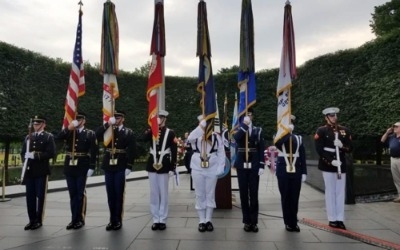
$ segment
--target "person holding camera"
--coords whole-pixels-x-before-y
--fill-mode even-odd
[[[396,122],[392,127],[388,128],[386,132],[382,135],[381,142],[385,144],[385,146],[389,147],[390,153],[390,159],[391,171],[393,178],[394,183],[397,190],[398,196],[393,201],[393,202],[400,203],[400,122]]]

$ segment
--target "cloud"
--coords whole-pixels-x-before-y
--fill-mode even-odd
[[[357,47],[374,38],[369,26],[374,7],[386,3],[386,1],[370,0],[357,0],[347,1],[343,0],[327,1],[304,0],[300,2],[292,0],[292,9],[296,39],[297,65],[318,56],[339,50]],[[71,61],[78,18],[78,1],[18,0],[2,0],[2,7],[0,11],[0,22],[4,25],[0,27],[0,40],[54,58],[61,58],[67,62]],[[165,70],[167,75],[196,76],[198,71],[198,60],[196,56],[197,22],[197,1],[183,0],[164,0],[167,54],[165,61]],[[149,53],[154,14],[154,1],[112,1],[115,3],[120,32],[120,67],[127,72],[140,67],[150,60]],[[219,69],[239,65],[239,44],[241,0],[207,0],[208,20],[211,42],[213,70],[215,74]],[[252,0],[255,30],[255,64],[257,70],[275,68],[279,66],[282,43],[282,34],[284,1],[270,1]],[[100,42],[103,6],[104,1],[93,1],[83,0],[83,57],[93,65],[100,61]]]

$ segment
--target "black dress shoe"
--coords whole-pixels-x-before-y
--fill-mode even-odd
[[[290,232],[294,232],[294,228],[291,227],[287,225],[285,225],[285,227],[286,231]]]
[[[113,229],[113,223],[110,222],[106,227],[106,231],[109,231]]]
[[[120,230],[122,227],[122,223],[120,222],[118,222],[114,224],[112,229],[115,230]]]
[[[248,232],[252,231],[252,225],[250,224],[244,224],[244,229],[243,227],[244,231]]]
[[[205,232],[206,230],[206,224],[204,223],[200,223],[198,227],[198,231],[201,232]]]
[[[296,232],[300,232],[300,229],[298,225],[297,224],[294,228],[295,233]]]
[[[82,228],[85,224],[86,223],[80,221],[76,223],[73,225],[74,230],[75,229],[79,229]]]
[[[24,228],[24,230],[30,230],[32,226],[32,223],[28,223]]]
[[[153,223],[151,229],[154,231],[159,229],[159,223]]]
[[[166,229],[166,224],[164,223],[159,223],[159,230],[161,230],[161,231]]]
[[[339,227],[336,221],[329,221],[329,226],[335,228],[339,228]]]
[[[32,224],[30,229],[33,230],[35,230],[41,227],[42,227],[42,223],[38,222]]]
[[[343,222],[341,221],[336,221],[336,223],[338,227],[339,228],[345,230],[346,230],[346,228]]]
[[[211,231],[215,230],[214,229],[213,225],[210,221],[206,223],[206,230],[211,232]]]
[[[254,232],[258,232],[259,230],[258,226],[255,224],[256,225],[252,225],[252,231]]]
[[[75,223],[71,222],[66,226],[66,230],[69,230],[74,228],[74,224]]]

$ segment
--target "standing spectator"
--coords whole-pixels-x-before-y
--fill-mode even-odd
[[[166,127],[166,121],[169,113],[164,110],[159,110],[158,114],[159,136],[158,141],[152,140],[152,136],[151,127],[144,132],[143,141],[151,141],[150,152],[146,168],[149,176],[150,190],[150,208],[153,219],[153,224],[151,228],[153,230],[166,230],[166,223],[168,215],[168,198],[169,176],[173,176],[175,171],[177,160],[177,140],[174,131]]]
[[[124,123],[126,114],[122,111],[115,111],[114,116],[109,118],[109,121],[99,128],[96,132],[98,140],[103,142],[103,136],[110,125],[113,129],[113,140],[106,146],[103,158],[102,168],[105,174],[105,180],[110,216],[109,222],[105,229],[108,231],[121,229],[122,225],[122,219],[124,208],[124,200],[126,177],[131,173],[134,162],[134,157],[136,153],[136,140],[133,131],[129,128],[125,127]]]
[[[302,136],[292,133],[294,127],[291,123],[290,128],[291,132],[279,139],[275,144],[279,152],[276,165],[276,174],[278,181],[278,185],[281,196],[282,211],[286,230],[290,232],[300,232],[300,229],[297,223],[298,221],[297,215],[298,213],[299,200],[301,187],[301,183],[305,181],[307,173],[305,149],[302,140]],[[294,173],[289,167],[293,167]],[[293,150],[291,153],[289,149]]]
[[[184,156],[184,163],[188,173],[190,174],[191,172],[191,167],[190,165],[191,159],[193,152],[192,147],[189,141],[188,142],[188,137],[189,133],[187,132],[185,132],[184,137],[185,137],[184,140],[185,155]]]
[[[393,201],[393,202],[400,203],[400,138],[400,122],[396,122],[392,127],[388,128],[386,132],[382,135],[381,142],[383,143],[388,147],[389,147],[391,159],[390,157],[391,171],[393,178],[393,180],[397,190],[398,196]]]
[[[345,154],[352,152],[352,139],[349,129],[337,123],[337,113],[339,113],[339,109],[335,107],[331,107],[323,110],[322,112],[325,117],[326,124],[318,128],[314,136],[316,150],[319,155],[319,163],[318,167],[322,172],[325,185],[325,199],[327,215],[330,227],[345,229],[344,220],[345,184],[346,186],[346,161]],[[339,172],[339,167],[341,171],[341,175]],[[336,158],[338,154],[340,158]],[[337,140],[335,134],[337,134]]]
[[[216,207],[215,196],[215,190],[218,178],[218,175],[222,174],[224,170],[226,155],[225,157],[224,145],[219,134],[215,132],[210,136],[211,140],[204,140],[204,131],[206,126],[206,122],[201,114],[199,117],[200,123],[188,136],[188,141],[193,145],[194,151],[191,162],[192,171],[192,175],[195,191],[196,200],[195,207],[199,216],[199,224],[198,229],[200,232],[211,231],[215,230],[211,221],[214,208]]]
[[[243,122],[238,130],[234,135],[237,149],[236,148],[237,156],[234,165],[237,171],[238,182],[242,209],[244,228],[245,232],[259,232],[258,223],[258,217],[259,205],[258,200],[259,178],[264,172],[264,151],[265,147],[261,128],[259,127],[253,126],[252,121],[254,117],[254,113],[252,108],[248,108],[247,116],[244,117]]]
[[[55,143],[53,135],[43,130],[46,128],[46,118],[42,116],[37,115],[32,117],[34,133],[25,137],[21,153],[21,158],[25,161],[27,158],[27,167],[23,178],[26,188],[26,196],[27,208],[29,219],[29,223],[25,226],[24,230],[34,230],[42,227],[45,211],[46,198],[48,182],[48,177],[50,174],[50,169],[49,160],[55,157],[56,153]],[[30,138],[29,147],[27,149],[27,142]]]
[[[87,177],[91,177],[94,172],[97,154],[98,154],[98,149],[96,136],[94,131],[90,130],[85,127],[86,120],[86,116],[82,111],[76,114],[76,119],[71,122],[68,127],[64,129],[59,133],[58,138],[65,141],[66,157],[64,163],[64,173],[65,175],[70,198],[70,204],[72,217],[70,222],[66,227],[67,230],[74,229],[79,229],[85,225],[85,219],[87,202],[86,191],[86,185]]]

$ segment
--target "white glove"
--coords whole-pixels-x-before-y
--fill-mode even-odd
[[[343,147],[343,143],[338,139],[335,139],[334,142],[334,146],[337,147],[342,148]]]
[[[259,168],[258,175],[260,176],[264,174],[264,169],[263,168]]]
[[[202,121],[201,119],[200,126],[204,128],[205,126],[206,128],[206,123],[207,125],[206,120],[203,119]]]
[[[222,175],[224,172],[224,166],[218,166],[217,169],[217,176]]]
[[[172,171],[169,171],[168,173],[170,177],[174,176],[176,174]]]
[[[88,169],[87,176],[87,177],[91,177],[93,175],[94,171],[93,169]]]
[[[78,127],[79,123],[77,120],[72,120],[71,123],[75,128]]]
[[[307,175],[306,174],[302,174],[302,178],[301,181],[304,182],[306,181],[307,177]]]
[[[288,127],[291,133],[294,129],[294,125],[293,124],[289,124]]]
[[[245,116],[243,122],[244,124],[249,125],[251,122],[251,120],[249,116]]]
[[[125,169],[125,176],[128,176],[131,172],[131,170],[129,169]]]
[[[339,167],[341,164],[342,163],[338,160],[332,160],[331,165],[337,167]]]
[[[32,152],[26,152],[25,155],[25,157],[23,158],[28,159],[34,159],[34,153]]]
[[[115,117],[110,117],[108,122],[112,125],[113,125],[117,122],[116,121]]]

